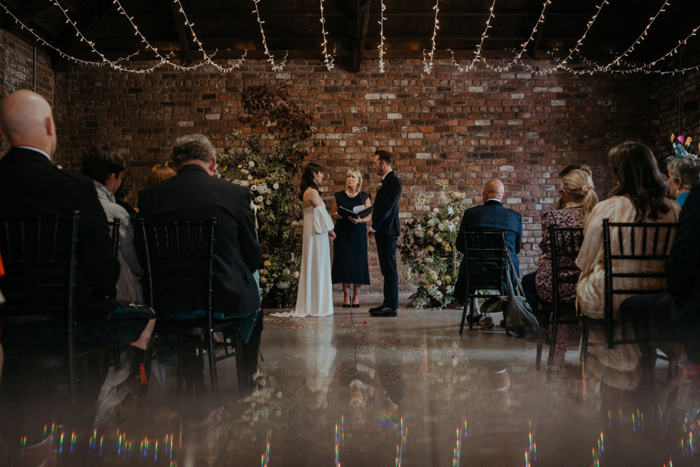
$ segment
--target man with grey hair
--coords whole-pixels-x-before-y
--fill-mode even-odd
[[[151,186],[139,193],[138,207],[140,215],[144,220],[162,222],[217,219],[214,267],[214,282],[213,311],[232,317],[246,317],[260,308],[260,298],[257,284],[252,274],[262,266],[262,249],[257,239],[249,189],[213,177],[217,160],[214,148],[204,135],[189,135],[176,139],[172,152],[172,158],[177,175],[160,183]],[[243,344],[243,371],[252,384],[252,376],[257,367],[257,359],[263,320],[258,320],[250,342]],[[159,303],[159,316],[180,315],[197,311],[184,309],[181,298],[175,295]]]

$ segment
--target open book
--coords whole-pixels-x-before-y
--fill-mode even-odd
[[[364,205],[356,205],[352,211],[342,206],[339,206],[338,213],[344,217],[363,218],[370,214],[374,208],[371,206],[366,208]]]

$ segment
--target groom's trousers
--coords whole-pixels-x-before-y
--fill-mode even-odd
[[[398,236],[388,235],[390,236],[375,236],[377,249],[377,253],[381,271],[384,278],[384,288],[383,286],[384,299],[383,306],[394,309],[398,309],[398,278],[396,257],[396,253]]]

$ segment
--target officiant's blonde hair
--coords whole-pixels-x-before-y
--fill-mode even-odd
[[[346,177],[350,174],[354,175],[359,181],[358,188],[357,186],[357,190],[358,194],[361,190],[363,182],[363,178],[360,170],[356,167],[351,167],[347,170],[346,175]]]

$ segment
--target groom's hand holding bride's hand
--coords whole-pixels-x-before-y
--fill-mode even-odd
[[[332,241],[336,238],[336,232],[335,234],[334,230],[332,230],[328,232],[329,236],[329,241],[333,242]]]

